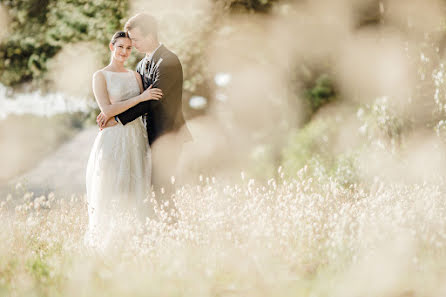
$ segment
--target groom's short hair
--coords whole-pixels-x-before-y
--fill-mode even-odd
[[[157,25],[156,19],[152,16],[146,13],[139,13],[129,19],[126,23],[124,29],[127,32],[132,29],[136,28],[140,28],[139,29],[144,36],[146,36],[150,34],[157,40],[158,40],[158,36]]]

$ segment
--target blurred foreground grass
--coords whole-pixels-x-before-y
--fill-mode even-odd
[[[9,195],[0,199],[0,242],[0,296],[280,296],[442,296],[446,291],[446,221],[445,178],[421,184],[386,183],[377,179],[366,185],[353,184],[347,188],[337,182],[311,177],[304,167],[295,179],[286,179],[280,169],[278,177],[263,184],[243,176],[238,182],[229,183],[212,177],[200,177],[195,184],[179,188],[174,199],[178,211],[172,211],[160,196],[153,200],[156,216],[143,223],[123,215],[114,218],[120,227],[115,233],[120,235],[109,249],[101,252],[92,250],[83,246],[83,235],[88,221],[85,197],[57,197],[53,194],[36,197],[20,185]]]

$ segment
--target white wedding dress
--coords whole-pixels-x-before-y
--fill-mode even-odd
[[[85,238],[85,243],[90,246],[107,247],[118,234],[122,234],[122,218],[129,215],[136,217],[150,213],[149,207],[150,203],[144,203],[144,199],[149,199],[151,174],[151,154],[146,129],[141,117],[125,125],[119,124],[103,130],[98,133],[91,151],[87,166],[86,177],[86,183],[89,223]],[[138,83],[133,72],[115,72],[103,71],[106,81],[107,89],[111,103],[125,100],[140,94]]]

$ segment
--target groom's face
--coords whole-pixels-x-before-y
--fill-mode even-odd
[[[150,35],[150,34],[146,36],[141,32],[139,28],[134,28],[128,31],[128,33],[132,41],[133,46],[140,52],[142,53],[146,53],[151,51],[153,47],[154,42]]]

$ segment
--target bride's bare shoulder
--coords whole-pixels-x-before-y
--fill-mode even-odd
[[[107,67],[100,69],[95,72],[94,71],[93,78],[94,79],[96,79],[103,78],[104,74],[104,71],[107,71]]]

